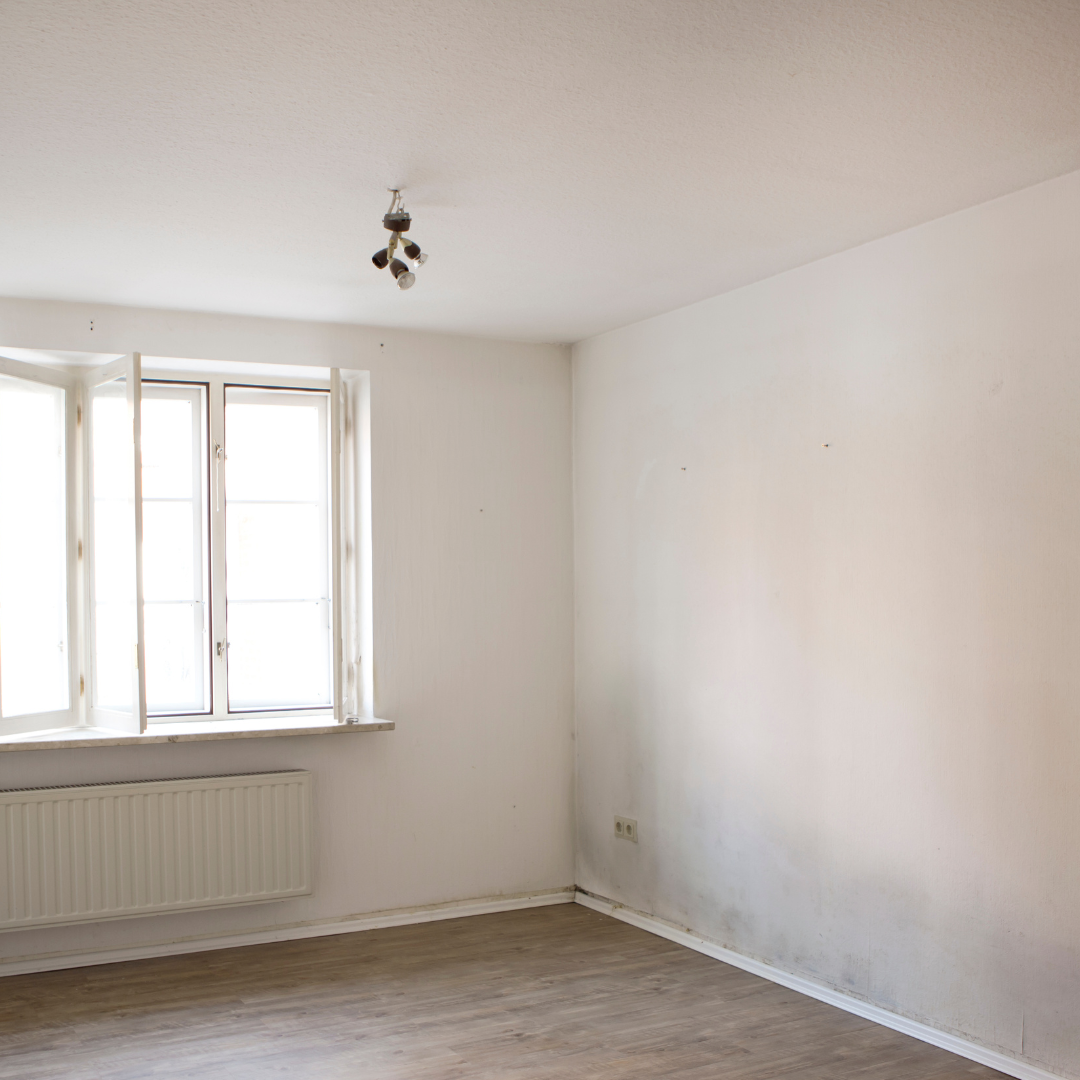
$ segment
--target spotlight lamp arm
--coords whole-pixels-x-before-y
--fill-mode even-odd
[[[377,252],[372,258],[373,264],[380,270],[388,267],[393,275],[400,289],[404,290],[412,287],[415,282],[415,276],[408,264],[396,256],[400,244],[403,255],[418,267],[426,262],[428,257],[416,242],[404,235],[411,226],[411,217],[405,209],[401,189],[389,189],[392,195],[391,204],[383,219],[383,225],[391,234],[387,247]]]

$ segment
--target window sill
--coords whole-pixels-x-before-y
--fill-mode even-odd
[[[133,745],[148,745],[170,743],[291,736],[344,734],[394,730],[395,722],[372,719],[354,723],[337,723],[318,718],[309,721],[294,718],[273,720],[211,721],[184,723],[155,724],[144,735],[129,735],[110,730],[85,727],[56,729],[0,737],[0,751],[36,750]]]

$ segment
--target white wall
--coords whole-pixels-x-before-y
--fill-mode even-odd
[[[729,947],[1072,1077],[1080,1073],[1080,176],[1076,173],[706,302],[583,342],[574,352],[578,884],[691,929]],[[613,838],[613,814],[639,818],[639,845]]]
[[[312,769],[316,787],[317,880],[315,896],[277,904],[0,934],[0,958],[152,942],[457,900],[565,887],[572,884],[572,639],[569,355],[563,348],[344,326],[58,303],[1,300],[0,346],[146,354],[190,358],[336,365],[371,370],[376,712],[399,726],[389,733],[0,754],[0,788],[293,768]]]

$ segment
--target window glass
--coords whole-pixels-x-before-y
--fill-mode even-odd
[[[209,621],[207,617],[207,559],[206,408],[204,387],[143,382],[141,411],[142,425],[144,641],[148,714],[161,715],[210,711]]]
[[[276,708],[326,707],[332,703],[329,547],[328,395],[226,387],[225,437],[226,459],[225,481],[228,668],[228,697],[230,711]]]
[[[68,591],[65,441],[66,392],[62,389],[0,375],[0,715],[6,717],[66,710],[69,706]]]

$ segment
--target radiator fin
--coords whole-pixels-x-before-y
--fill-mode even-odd
[[[0,792],[0,930],[256,902],[311,894],[311,777],[306,771]]]

